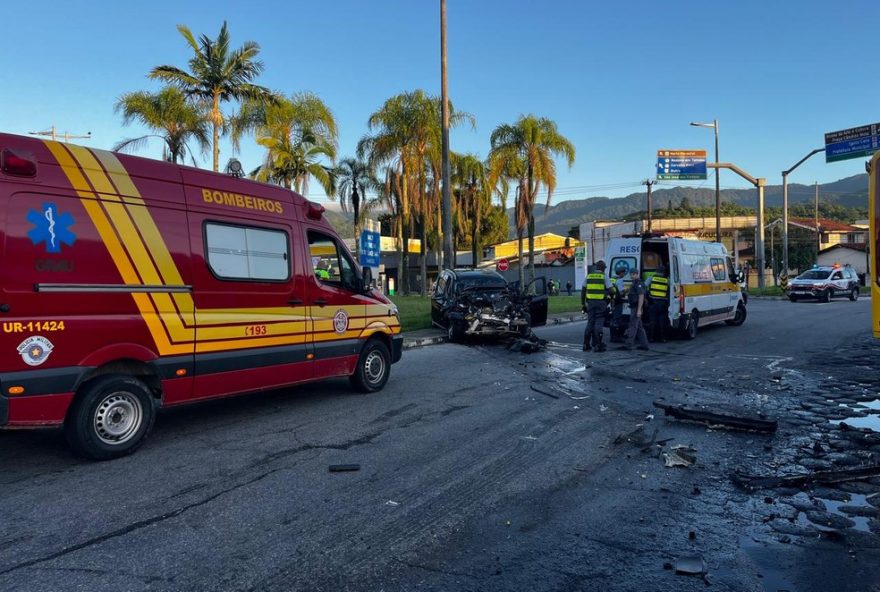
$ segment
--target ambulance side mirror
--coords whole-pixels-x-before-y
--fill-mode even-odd
[[[370,293],[372,290],[372,285],[373,281],[371,267],[362,267],[361,286],[361,291],[364,293]]]

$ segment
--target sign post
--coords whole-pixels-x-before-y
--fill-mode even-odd
[[[359,249],[358,258],[362,267],[367,267],[371,268],[373,278],[379,278],[379,274],[381,261],[380,236],[380,226],[378,222],[367,218],[361,231],[358,245]]]
[[[826,163],[856,158],[872,156],[875,152],[880,151],[880,123],[876,123],[858,127],[826,133],[825,140]]]
[[[707,150],[657,150],[657,180],[707,180]]]

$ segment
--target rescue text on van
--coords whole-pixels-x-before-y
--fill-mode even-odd
[[[355,388],[367,392],[381,390],[389,378],[390,366],[401,358],[402,340],[396,306],[370,287],[369,271],[362,272],[323,215],[323,207],[283,188],[167,163],[50,141],[0,134],[0,183],[2,282],[0,301],[0,428],[63,426],[72,448],[89,458],[106,459],[133,452],[151,429],[157,408],[347,375]]]

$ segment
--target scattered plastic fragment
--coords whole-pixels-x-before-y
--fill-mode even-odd
[[[359,471],[361,468],[359,464],[340,464],[336,465],[329,465],[329,472],[342,472]]]
[[[676,560],[673,567],[676,574],[685,575],[701,575],[706,573],[707,567],[704,559],[700,556],[686,556]]]

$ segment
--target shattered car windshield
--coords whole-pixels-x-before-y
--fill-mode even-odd
[[[800,275],[797,279],[819,280],[823,280],[828,278],[830,274],[830,271],[818,270],[810,270]]]
[[[471,276],[464,276],[460,278],[459,283],[460,290],[479,289],[503,289],[507,286],[505,282],[499,278],[487,275],[488,276],[475,275]]]

